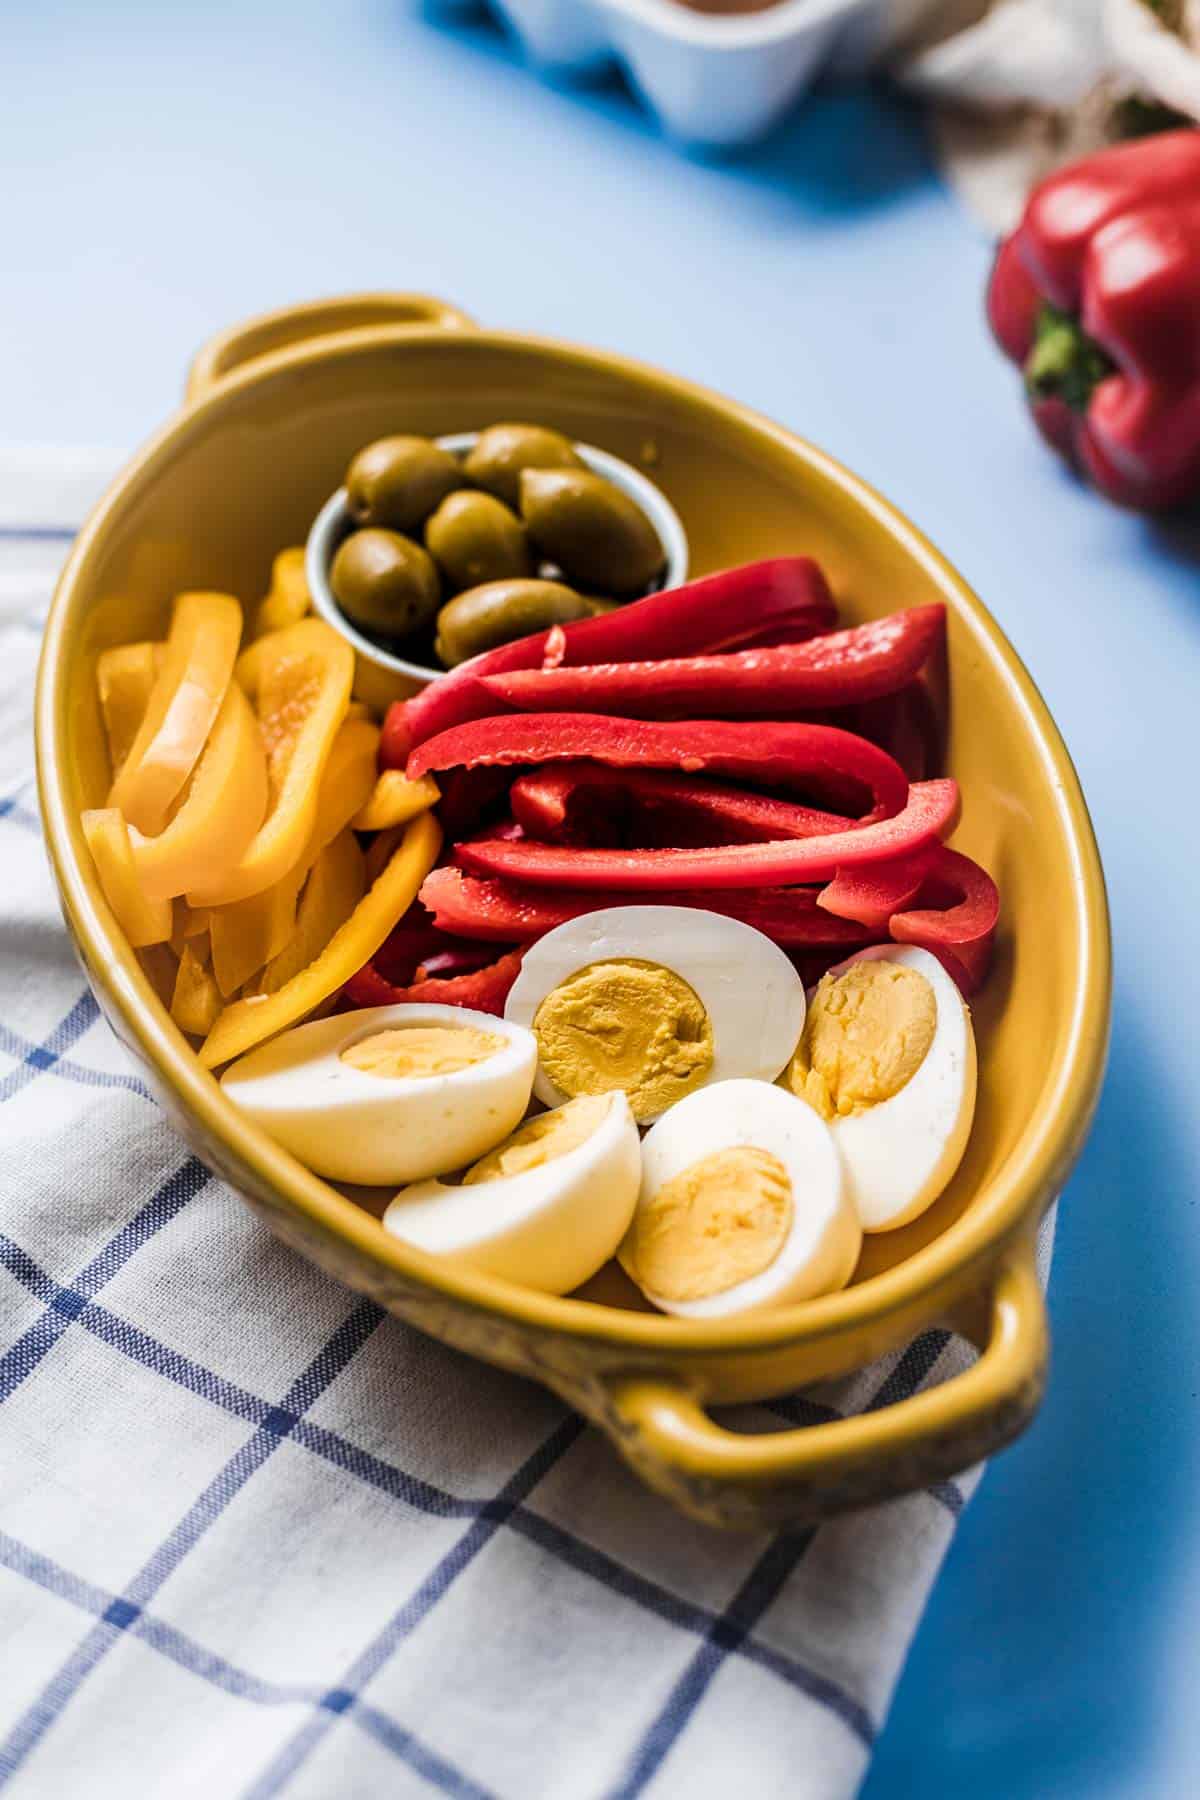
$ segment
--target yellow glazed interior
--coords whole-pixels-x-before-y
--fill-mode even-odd
[[[732,403],[619,358],[508,334],[374,324],[287,347],[231,375],[167,426],[132,463],[87,524],[63,574],[46,637],[37,702],[40,781],[48,841],[68,920],[102,1005],[197,1150],[308,1255],[420,1325],[493,1360],[537,1373],[598,1416],[605,1409],[594,1383],[633,1368],[680,1373],[704,1399],[766,1394],[855,1365],[933,1319],[959,1317],[1058,1191],[1081,1144],[1102,1077],[1108,1018],[1108,938],[1102,879],[1087,814],[1067,755],[1032,683],[984,608],[925,540],[867,487],[812,447]],[[536,413],[538,420],[652,469],[689,530],[694,572],[781,553],[810,552],[825,566],[847,624],[939,598],[949,606],[948,768],[964,786],[964,822],[955,842],[995,873],[1005,901],[996,967],[975,1008],[981,1050],[978,1112],[968,1153],[949,1191],[912,1227],[868,1239],[850,1289],[764,1318],[687,1322],[638,1311],[635,1291],[616,1270],[605,1271],[580,1298],[551,1299],[481,1275],[453,1272],[382,1231],[370,1196],[347,1197],[310,1175],[236,1110],[190,1053],[113,924],[85,851],[78,814],[102,799],[106,778],[94,663],[106,646],[162,633],[172,595],[184,589],[228,589],[250,602],[267,591],[273,556],[300,540],[357,447],[390,430],[442,434]]]

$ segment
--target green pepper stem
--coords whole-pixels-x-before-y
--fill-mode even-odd
[[[1085,333],[1076,318],[1044,302],[1038,314],[1034,344],[1024,366],[1025,381],[1030,396],[1036,400],[1059,398],[1074,411],[1085,412],[1097,385],[1113,372],[1115,365],[1099,344]]]

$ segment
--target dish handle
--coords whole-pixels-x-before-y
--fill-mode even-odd
[[[686,1511],[711,1523],[751,1528],[805,1524],[926,1488],[980,1461],[1018,1435],[1034,1414],[1043,1390],[1048,1353],[1046,1310],[1030,1240],[1015,1247],[993,1278],[987,1339],[976,1362],[964,1373],[889,1406],[831,1422],[775,1433],[751,1435],[730,1431],[714,1422],[687,1387],[658,1377],[624,1376],[610,1383],[605,1419],[621,1450],[645,1480]]]
[[[404,325],[459,330],[472,330],[476,323],[458,308],[430,295],[401,292],[368,292],[299,303],[256,316],[227,328],[207,341],[193,359],[185,382],[185,402],[193,405],[241,367],[273,353],[308,340],[381,325]]]

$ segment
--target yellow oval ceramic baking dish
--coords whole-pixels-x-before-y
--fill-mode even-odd
[[[100,1004],[186,1139],[292,1246],[434,1337],[546,1383],[599,1424],[645,1479],[695,1516],[730,1525],[805,1521],[912,1489],[960,1470],[1015,1435],[1036,1409],[1044,1377],[1047,1327],[1032,1260],[1033,1232],[1078,1155],[1101,1084],[1109,1017],[1109,940],[1102,875],[1086,809],[1069,757],[1034,685],[982,604],[918,531],[852,474],[776,425],[702,389],[615,356],[527,336],[476,331],[459,311],[419,296],[366,295],[294,309],[224,333],[193,365],[185,408],[131,462],[82,530],[61,579],[47,628],[37,694],[38,768],[47,840],[67,921]],[[94,697],[94,659],[107,644],[162,632],[174,592],[222,587],[251,600],[265,591],[273,553],[305,538],[310,521],[360,444],[397,428],[436,435],[529,415],[649,469],[683,516],[697,572],[786,552],[810,552],[825,565],[847,622],[940,598],[949,610],[948,764],[966,793],[959,843],[996,873],[1005,901],[997,967],[976,1005],[981,1052],[980,1099],[969,1152],[950,1190],[917,1224],[870,1240],[847,1291],[762,1318],[706,1323],[636,1311],[631,1290],[606,1271],[580,1297],[548,1298],[484,1276],[455,1273],[385,1233],[374,1214],[305,1171],[228,1102],[161,1007],[102,899],[79,828],[80,808],[100,801],[107,767]],[[737,1435],[713,1421],[710,1405],[777,1395],[860,1366],[932,1324],[955,1325],[980,1344],[979,1360],[952,1381],[861,1417],[764,1435]]]

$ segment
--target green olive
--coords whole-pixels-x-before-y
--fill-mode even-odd
[[[513,509],[518,505],[520,473],[527,468],[586,468],[569,440],[558,432],[541,426],[518,423],[501,423],[484,430],[464,460],[463,469],[470,481],[498,497]]]
[[[520,479],[520,509],[531,538],[542,553],[553,560],[572,583],[624,595],[640,592],[663,569],[665,553],[653,526],[638,506],[617,486],[589,471],[559,470],[524,470]]]
[[[425,525],[425,545],[445,574],[450,590],[469,588],[506,577],[523,577],[532,574],[532,563],[525,529],[515,514],[492,494],[466,490],[447,495]]]
[[[350,464],[345,481],[349,511],[357,524],[408,531],[420,525],[449,492],[466,484],[463,469],[455,457],[430,440],[416,436],[393,436],[375,441],[360,451]]]
[[[352,623],[370,632],[403,638],[429,624],[437,610],[440,597],[440,585],[435,565],[425,549],[394,531],[368,528],[349,535],[336,551],[330,571],[330,585],[339,607]]]
[[[452,667],[488,649],[551,626],[593,616],[593,603],[562,584],[534,579],[497,580],[463,591],[443,606],[438,615],[437,655],[446,667]]]

